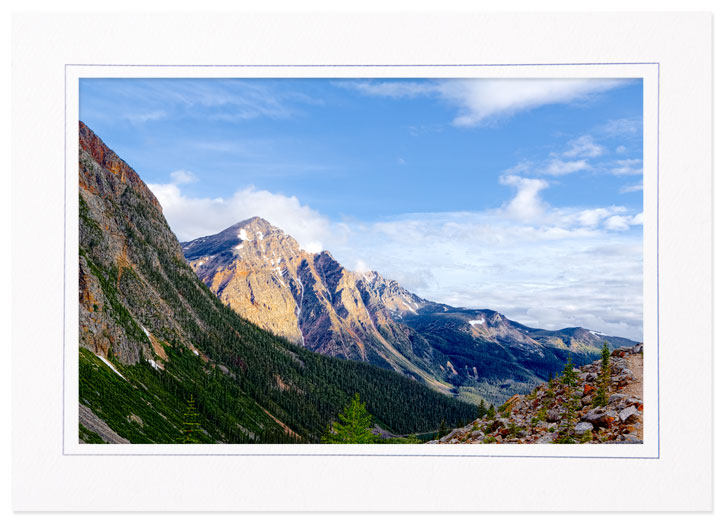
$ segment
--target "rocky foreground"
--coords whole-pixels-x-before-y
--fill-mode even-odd
[[[465,427],[456,429],[430,444],[491,443],[527,443],[532,444],[563,443],[643,443],[642,367],[643,345],[638,344],[632,347],[619,348],[613,351],[610,360],[610,378],[607,390],[608,398],[604,406],[594,406],[602,372],[602,360],[574,369],[576,380],[575,386],[567,386],[561,376],[535,388],[528,396],[516,395],[508,399],[498,410],[472,422]]]

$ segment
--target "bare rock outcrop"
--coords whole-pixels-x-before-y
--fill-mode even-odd
[[[579,443],[622,443],[631,444],[642,443],[644,438],[643,427],[642,369],[643,345],[639,344],[632,347],[618,348],[612,352],[610,367],[611,378],[608,384],[606,403],[602,406],[593,406],[603,365],[600,360],[573,370],[577,378],[575,386],[566,386],[559,377],[537,387],[528,396],[515,395],[499,407],[498,413],[475,420],[463,427],[455,429],[439,439],[429,442],[435,444],[468,443],[518,443],[541,444],[562,442]]]

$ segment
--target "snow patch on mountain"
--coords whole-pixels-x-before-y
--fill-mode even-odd
[[[104,357],[100,355],[96,356],[109,367],[120,377],[126,381],[126,379],[113,365],[113,364]]]

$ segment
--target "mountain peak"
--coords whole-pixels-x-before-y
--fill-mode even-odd
[[[241,221],[240,221],[231,227],[244,227],[248,226],[263,229],[267,229],[274,230],[278,229],[269,222],[263,218],[258,216],[254,216]]]
[[[242,248],[246,246],[256,253],[260,248],[262,252],[284,252],[300,252],[299,246],[294,239],[261,217],[255,216],[239,222],[215,234],[181,243],[185,257],[190,260],[206,256],[212,256],[226,252],[239,255]]]
[[[258,216],[254,216],[238,222],[219,233],[222,234],[228,231],[243,229],[250,232],[260,232],[265,234],[268,233],[282,231],[263,218]]]

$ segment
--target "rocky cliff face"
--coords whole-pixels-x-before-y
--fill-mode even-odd
[[[430,442],[436,444],[475,443],[638,443],[643,443],[643,345],[639,344],[632,347],[619,348],[612,353],[606,399],[601,403],[597,403],[597,395],[602,375],[602,360],[574,369],[575,385],[566,385],[560,377],[535,388],[527,395],[514,395],[500,406],[498,411],[475,420],[464,427],[455,429],[439,439]]]
[[[358,392],[378,421],[402,433],[431,430],[441,418],[452,419],[471,414],[472,406],[440,394],[392,372],[362,363],[351,363],[311,352],[244,320],[219,300],[190,268],[158,202],[135,171],[107,147],[90,129],[80,122],[79,151],[79,440],[88,443],[175,443],[191,437],[183,433],[190,426],[195,428],[192,442],[257,443],[316,442],[352,396]],[[236,304],[259,309],[258,321],[279,311],[283,314],[269,325],[293,339],[319,333],[325,325],[323,313],[329,308],[337,314],[326,323],[347,322],[343,311],[361,299],[343,293],[328,298],[331,283],[351,278],[322,256],[301,256],[294,241],[260,222],[248,225],[250,237],[239,238],[241,227],[206,243],[209,265],[227,269],[209,278],[221,294],[247,282],[258,295]],[[239,281],[251,256],[265,261],[262,270],[255,269],[252,281]],[[294,274],[288,290],[273,286],[284,270]],[[299,309],[306,313],[302,327],[283,318]],[[224,266],[220,261],[234,253],[238,265]],[[194,418],[198,425],[189,425],[185,418]],[[351,329],[350,340],[360,336]],[[193,401],[197,414],[187,406]],[[205,268],[200,259],[196,270]]]
[[[160,204],[138,175],[112,151],[84,124],[80,122],[79,163],[79,229],[80,255],[79,259],[80,345],[108,358],[111,353],[124,364],[138,363],[142,358],[164,353],[152,332],[170,340],[175,337],[186,339],[171,308],[151,283],[151,271],[164,276],[166,271],[159,260],[159,253],[168,254],[174,264],[181,264],[184,259],[176,239],[164,219]]]
[[[214,294],[246,319],[274,333],[325,355],[363,361],[404,374],[443,392],[477,403],[481,397],[492,402],[501,402],[514,393],[527,391],[563,367],[569,352],[574,353],[576,365],[595,359],[604,341],[617,346],[634,342],[578,328],[550,331],[531,328],[510,320],[496,311],[457,308],[425,300],[374,271],[360,273],[347,271],[327,252],[312,254],[301,250],[294,239],[261,218],[255,217],[236,224],[217,234],[182,243],[184,255],[195,272]]]
[[[385,279],[375,272],[361,274],[348,271],[337,262],[329,252],[313,254],[302,250],[294,239],[261,218],[255,217],[236,224],[215,235],[201,238],[182,244],[184,254],[195,272],[216,296],[246,319],[295,343],[303,345],[319,353],[336,357],[364,361],[414,377],[441,391],[450,392],[450,385],[441,380],[443,373],[434,365],[442,360],[424,340],[407,327],[393,320],[403,311],[413,311],[427,302],[406,291],[395,282]]]

